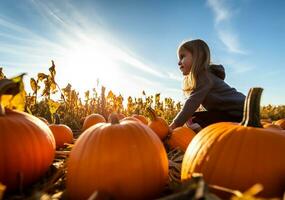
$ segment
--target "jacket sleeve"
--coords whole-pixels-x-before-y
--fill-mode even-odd
[[[199,81],[197,84],[196,90],[195,88],[190,95],[186,100],[181,110],[176,116],[173,120],[177,127],[178,126],[183,126],[183,125],[194,113],[202,103],[210,90],[212,87],[212,83],[205,79],[203,81]]]

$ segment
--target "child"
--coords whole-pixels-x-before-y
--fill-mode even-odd
[[[242,119],[245,96],[224,82],[225,74],[224,69],[222,65],[210,65],[210,51],[208,45],[202,40],[198,39],[185,42],[180,45],[178,49],[178,56],[179,60],[178,64],[184,76],[183,85],[183,92],[188,97],[184,104],[184,106],[174,119],[170,126],[171,129],[181,126],[185,124],[189,126],[193,123],[198,123],[202,128],[214,123],[224,121],[240,122]],[[195,112],[201,104],[207,111]]]

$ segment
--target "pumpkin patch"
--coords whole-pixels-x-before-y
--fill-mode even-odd
[[[270,113],[264,112],[271,109],[261,107],[262,120],[258,117],[259,110],[260,90],[253,89],[248,96],[248,100],[245,118],[241,124],[227,122],[211,125],[196,133],[185,126],[170,130],[168,125],[181,108],[179,103],[175,104],[170,98],[162,100],[159,95],[147,96],[143,98],[127,99],[127,104],[123,104],[122,97],[111,92],[105,94],[105,88],[101,87],[101,92],[92,94],[86,92],[84,102],[80,99],[77,92],[69,84],[64,88],[58,88],[61,100],[53,100],[54,86],[58,85],[55,81],[55,69],[52,65],[49,74],[39,73],[37,78],[32,81],[34,94],[25,94],[21,82],[15,82],[5,79],[4,83],[0,82],[0,94],[6,98],[0,98],[4,103],[0,108],[0,199],[116,199],[158,199],[162,200],[177,199],[225,199],[232,198],[247,199],[281,197],[284,191],[283,173],[284,169],[284,132],[281,128],[283,119],[281,114],[275,117]],[[17,101],[9,101],[5,100],[16,96]],[[40,83],[44,84],[40,98]],[[50,125],[45,119],[55,123]]]

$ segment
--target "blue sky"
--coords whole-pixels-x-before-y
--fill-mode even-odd
[[[101,84],[112,90],[117,94],[129,95],[139,97],[144,89],[148,95],[160,92],[163,97],[171,97],[177,101],[184,101],[181,89],[182,76],[177,64],[176,48],[184,40],[200,38],[206,41],[210,47],[213,63],[223,64],[226,70],[226,82],[246,95],[250,87],[260,86],[264,88],[262,104],[285,104],[284,81],[285,70],[284,66],[285,56],[285,1],[279,0],[270,1],[262,0],[239,0],[171,1],[159,0],[155,1],[107,0],[63,0],[59,1],[55,0],[0,0],[0,66],[4,67],[4,73],[11,77],[22,72],[27,72],[26,83],[30,77],[35,77],[38,72],[47,72],[50,65],[50,60],[54,60],[57,67],[57,79],[60,86],[64,87],[69,83],[82,94],[86,90],[96,87],[96,80],[99,78]]]

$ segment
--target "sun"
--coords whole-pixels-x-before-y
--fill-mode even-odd
[[[92,89],[96,85],[97,79],[103,85],[107,87],[113,87],[119,81],[117,77],[120,73],[118,61],[115,51],[111,46],[106,44],[102,42],[94,41],[82,41],[78,42],[74,42],[68,45],[68,47],[59,62],[61,77],[62,81],[71,83],[75,85],[75,88],[79,88],[81,90],[86,89]]]

